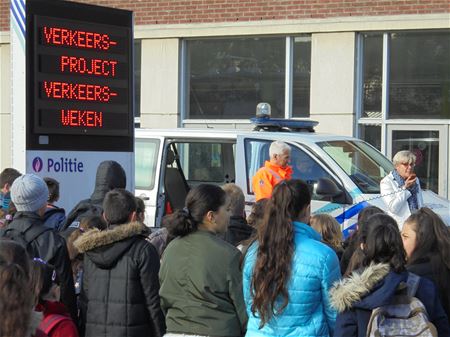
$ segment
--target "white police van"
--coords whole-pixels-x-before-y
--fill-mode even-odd
[[[222,184],[233,182],[242,188],[248,208],[255,202],[251,182],[253,176],[269,157],[269,145],[276,140],[284,141],[291,146],[291,165],[294,171],[293,178],[304,179],[312,188],[312,213],[328,213],[336,218],[341,224],[345,236],[354,228],[358,211],[371,204],[386,209],[380,195],[380,180],[393,169],[392,163],[377,150],[366,142],[350,137],[314,133],[313,128],[317,122],[308,121],[256,118],[256,131],[204,129],[177,129],[169,130],[147,129],[136,129],[135,185],[136,195],[144,199],[146,206],[146,224],[151,227],[159,227],[164,214],[174,209],[183,207],[185,197],[190,187],[203,183]],[[450,202],[429,190],[424,190],[423,194],[425,206],[430,207],[450,225]]]

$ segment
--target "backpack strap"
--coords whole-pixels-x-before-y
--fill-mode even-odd
[[[57,314],[52,314],[47,316],[40,322],[39,329],[43,331],[46,335],[50,335],[50,333],[55,326],[64,321],[70,320],[70,318],[66,316]]]
[[[47,227],[43,224],[40,225],[36,226],[32,226],[24,232],[23,233],[24,238],[27,243],[30,243],[43,233],[47,231],[53,230],[51,228]]]
[[[9,233],[13,233],[16,232],[22,235],[24,239],[27,243],[29,243],[35,239],[43,233],[47,231],[52,230],[51,228],[46,226],[45,226],[44,223],[37,225],[34,224],[30,226],[24,231],[20,231],[15,228],[11,227],[1,228],[0,231],[0,237],[10,237]]]
[[[406,284],[407,282],[407,293],[408,297],[414,297],[417,291],[420,281],[420,277],[417,275],[413,273],[409,272]]]

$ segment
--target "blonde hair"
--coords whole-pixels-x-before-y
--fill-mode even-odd
[[[327,214],[316,214],[311,217],[310,222],[311,227],[321,234],[323,242],[328,244],[337,249],[342,248],[342,244],[343,238],[341,230],[339,223],[335,219],[335,218]]]

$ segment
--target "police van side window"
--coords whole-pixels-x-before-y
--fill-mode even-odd
[[[313,158],[298,147],[292,146],[291,149],[291,159],[290,164],[293,169],[292,179],[302,179],[310,186],[313,200],[324,200],[324,197],[315,193],[318,181],[321,178],[327,178],[337,183],[333,177],[316,161]],[[259,168],[263,166],[265,161],[269,159],[269,148],[272,141],[248,139],[245,142],[246,169],[247,173],[247,194],[253,194],[252,187],[252,179]],[[332,200],[335,202],[340,202],[337,200]]]
[[[252,179],[260,167],[261,168],[263,166],[265,161],[269,159],[269,149],[271,142],[262,140],[246,139],[245,142],[245,159],[247,179],[247,194],[254,194],[252,188]]]
[[[355,141],[337,140],[317,143],[341,168],[347,174],[363,193],[371,193],[375,194],[380,193],[380,181],[393,169],[393,165],[380,153],[375,149],[366,143],[361,141]]]
[[[173,143],[177,150],[180,164],[186,179],[189,185],[194,185],[200,183],[214,183],[221,184],[230,182],[234,182],[234,144],[228,143],[221,143],[187,142]]]
[[[143,189],[150,190],[154,188],[155,179],[158,156],[158,151],[160,143],[158,139],[137,139],[135,145],[135,185],[136,189]]]

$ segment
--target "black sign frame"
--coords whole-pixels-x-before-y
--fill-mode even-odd
[[[28,0],[26,4],[26,138],[27,150],[113,151],[124,152],[134,152],[134,91],[133,68],[133,16],[131,11],[65,1],[45,0]],[[84,31],[85,35],[79,34],[79,45],[58,45],[49,41],[61,41],[60,39],[43,41],[44,25],[49,33],[51,28],[70,30],[71,32]],[[48,60],[61,59],[61,68],[65,54],[74,62],[78,60],[90,64],[90,68],[81,63],[84,74],[75,74],[75,65],[71,72],[55,72]],[[98,37],[103,37],[103,42],[110,38],[115,44],[110,51],[100,50]],[[113,79],[112,70],[121,69],[114,74],[121,74]],[[93,37],[97,39],[97,44],[92,43]],[[59,34],[55,36],[60,38],[61,30],[55,32]],[[91,43],[86,45],[86,35]],[[99,70],[104,72],[98,77]],[[61,95],[61,88],[66,91]],[[97,73],[93,73],[94,65]],[[44,69],[52,69],[51,73]],[[46,58],[47,54],[53,58]]]

